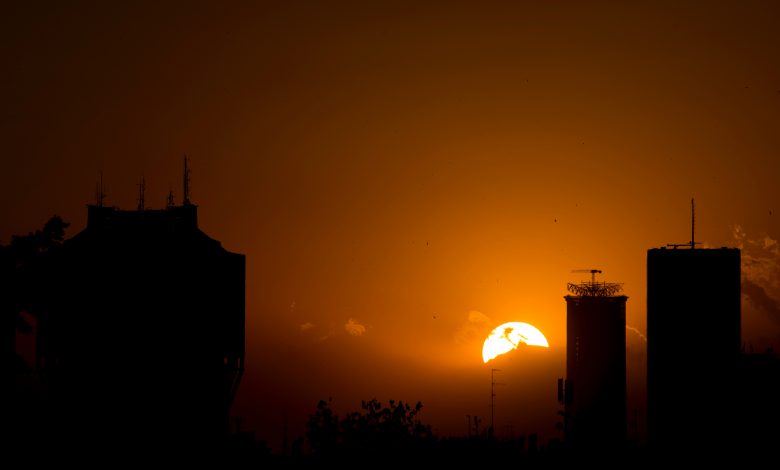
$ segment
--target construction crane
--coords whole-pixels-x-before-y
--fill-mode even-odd
[[[605,297],[612,296],[618,293],[622,290],[622,284],[617,283],[597,282],[595,276],[602,273],[602,270],[598,269],[580,269],[576,270],[571,270],[572,273],[591,273],[591,279],[590,283],[584,282],[580,282],[579,284],[571,283],[567,283],[567,290],[576,296],[601,297]]]
[[[597,269],[579,269],[577,270],[573,270],[570,272],[575,273],[589,273],[593,276],[592,277],[591,283],[594,284],[596,283],[595,279],[595,275],[597,274],[601,274],[603,270]]]

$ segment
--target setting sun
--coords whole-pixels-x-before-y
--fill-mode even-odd
[[[486,363],[498,356],[517,348],[521,342],[531,346],[538,346],[549,347],[548,341],[540,330],[529,324],[521,322],[509,322],[503,324],[496,328],[489,334],[484,343],[482,352],[483,360]]]
[[[7,448],[33,459],[82,461],[104,456],[166,457],[271,466],[340,466],[373,454],[402,462],[519,462],[542,466],[590,459],[651,465],[671,454],[703,459],[723,454],[771,456],[780,435],[780,59],[780,1],[581,2],[336,0],[327,2],[141,0],[130,2],[7,2],[1,13],[0,147],[0,344],[6,408],[0,421]]]

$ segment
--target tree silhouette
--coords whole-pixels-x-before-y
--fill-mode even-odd
[[[7,437],[8,449],[17,454],[23,453],[23,447],[32,445],[41,436],[39,427],[42,417],[42,402],[37,393],[36,381],[30,367],[16,351],[16,333],[31,334],[34,328],[25,321],[24,312],[35,314],[39,291],[38,283],[41,277],[41,260],[48,253],[62,244],[68,223],[55,215],[48,220],[41,229],[26,235],[14,235],[9,245],[0,245],[0,357],[3,385],[0,400],[3,435]]]
[[[66,228],[71,225],[55,214],[44,225],[42,229],[23,235],[13,235],[10,244],[6,246],[0,245],[0,328],[2,332],[2,360],[7,368],[2,370],[16,370],[22,363],[16,353],[16,332],[31,333],[31,326],[23,319],[22,312],[34,312],[35,297],[31,294],[36,275],[35,268],[36,261],[44,254],[63,243]]]
[[[309,446],[314,452],[324,454],[330,454],[336,451],[339,437],[339,425],[338,418],[330,408],[331,398],[327,402],[320,400],[317,405],[316,411],[309,416],[306,435]]]
[[[342,420],[330,408],[331,400],[326,401],[320,400],[314,413],[310,415],[307,425],[307,439],[309,447],[314,454],[323,456],[371,454],[393,456],[388,453],[407,453],[420,451],[435,440],[430,426],[422,423],[418,416],[423,406],[419,401],[414,407],[401,401],[390,400],[388,406],[384,407],[377,399],[361,402],[361,411],[347,413]]]

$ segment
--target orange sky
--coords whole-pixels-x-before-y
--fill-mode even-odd
[[[83,228],[98,172],[103,170],[109,204],[133,209],[141,174],[147,181],[147,207],[162,207],[169,188],[180,192],[181,154],[191,157],[193,201],[200,206],[200,227],[230,250],[247,254],[248,369],[234,409],[263,438],[278,446],[285,406],[295,434],[318,399],[333,396],[338,411],[356,410],[361,399],[424,401],[423,417],[442,434],[466,434],[466,414],[489,417],[489,366],[481,364],[481,342],[491,327],[507,321],[531,322],[548,336],[550,351],[523,348],[500,359],[503,386],[497,391],[497,432],[555,434],[555,379],[565,373],[565,284],[583,279],[571,269],[601,268],[606,280],[625,283],[628,323],[644,333],[646,249],[690,240],[689,200],[697,200],[697,239],[710,246],[743,246],[747,276],[780,300],[777,239],[780,228],[780,55],[780,9],[771,2],[735,2],[721,5],[679,2],[548,2],[391,2],[268,2],[250,6],[199,2],[137,2],[133,5],[5,5],[0,20],[0,147],[0,242],[39,227],[54,212],[71,222],[70,236]],[[743,338],[757,348],[780,347],[780,318],[744,299]],[[639,335],[628,332],[630,391],[642,390],[644,352]],[[629,406],[643,407],[641,394],[633,393]]]

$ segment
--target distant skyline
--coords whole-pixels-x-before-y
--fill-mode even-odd
[[[83,230],[99,172],[103,171],[107,204],[135,210],[140,177],[146,180],[146,208],[163,208],[170,189],[182,201],[181,158],[190,156],[192,203],[199,205],[199,226],[228,250],[246,254],[247,370],[233,410],[258,436],[278,448],[286,409],[291,438],[303,433],[303,423],[319,399],[333,397],[336,411],[352,410],[372,397],[425,403],[421,417],[443,435],[466,435],[466,415],[489,416],[490,366],[504,369],[496,405],[497,434],[537,432],[545,439],[557,436],[556,379],[565,375],[566,284],[588,278],[571,270],[599,268],[605,281],[625,283],[629,407],[644,408],[647,249],[690,239],[690,198],[696,197],[696,238],[706,247],[742,247],[743,277],[742,339],[756,351],[780,347],[780,184],[780,56],[780,6],[763,2],[630,2],[555,2],[379,2],[223,4],[204,2],[138,2],[131,4],[9,4],[2,15],[0,142],[0,243],[39,228],[55,212],[71,223],[68,238]],[[493,327],[512,321],[528,322],[544,333],[550,350],[522,347],[485,365],[481,357],[482,342]]]

